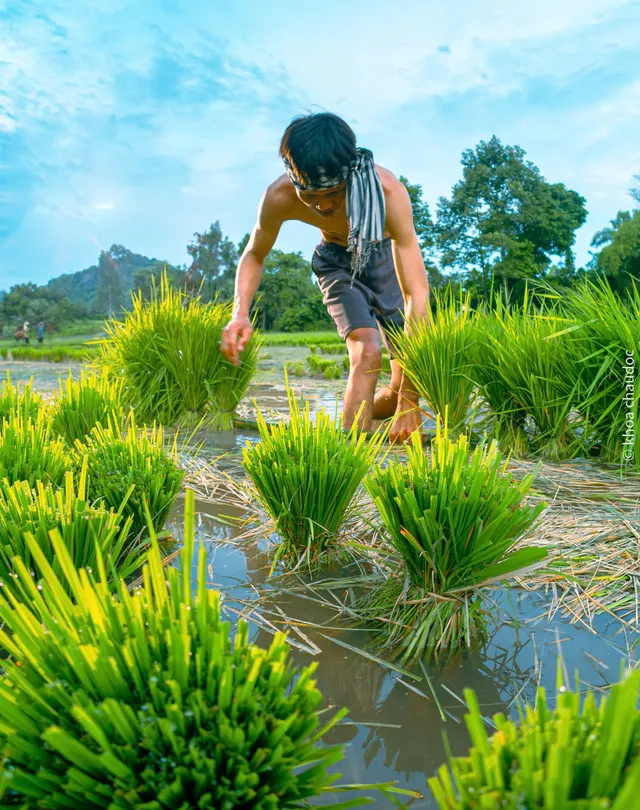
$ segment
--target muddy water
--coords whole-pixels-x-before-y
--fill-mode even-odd
[[[538,682],[554,693],[560,648],[569,674],[578,671],[583,686],[603,687],[617,678],[621,661],[627,657],[629,642],[618,630],[620,625],[601,619],[595,622],[595,633],[561,620],[547,621],[545,597],[507,589],[491,592],[495,605],[487,642],[463,652],[445,666],[429,665],[428,673],[446,719],[442,717],[419,667],[414,672],[422,680],[402,683],[392,670],[334,642],[335,638],[361,650],[367,647],[368,637],[364,630],[325,630],[326,639],[315,629],[304,627],[304,632],[321,651],[315,655],[293,648],[292,655],[297,664],[317,663],[317,680],[327,706],[348,707],[351,713],[331,734],[330,742],[346,742],[346,756],[338,768],[343,782],[362,783],[397,781],[398,786],[419,791],[423,797],[412,802],[411,808],[435,808],[425,781],[446,760],[444,733],[454,754],[464,754],[470,745],[463,717],[465,710],[460,700],[466,687],[474,688],[486,716],[501,711],[515,714],[519,699],[533,700]],[[231,543],[239,530],[224,524],[219,516],[234,513],[227,504],[198,501],[197,540],[205,546],[212,585],[225,592],[229,618],[235,619],[233,610],[257,594],[266,595],[268,604],[278,606],[289,618],[320,625],[329,621],[326,608],[303,599],[281,595],[269,581],[269,560],[265,543],[238,546]],[[56,388],[58,374],[68,372],[58,364],[1,364],[11,368],[13,381],[35,375],[37,389],[48,392]],[[226,452],[222,465],[235,459],[246,440],[256,441],[254,433],[208,434],[203,451],[209,459]],[[252,389],[262,408],[285,411],[284,387],[274,380],[262,379]],[[313,380],[293,381],[298,390],[314,388],[320,405],[335,407],[335,397],[343,382],[320,388]],[[269,645],[272,635],[259,624],[252,624],[253,639],[262,646]],[[182,534],[181,503],[176,504],[169,526],[179,539]],[[377,797],[375,807],[391,807],[390,803]],[[248,414],[252,403],[247,397],[243,402]],[[410,682],[422,695],[405,685]],[[337,794],[335,802],[347,797]]]
[[[18,361],[0,361],[0,381],[6,379],[7,373],[11,375],[11,380],[14,385],[27,383],[33,377],[34,388],[44,394],[49,394],[58,389],[60,376],[65,379],[71,371],[75,378],[83,367],[82,364],[66,362],[53,363]]]
[[[317,630],[304,626],[304,632],[322,651],[314,655],[294,649],[291,655],[300,666],[316,661],[318,684],[328,706],[349,707],[349,716],[331,734],[329,741],[347,743],[346,757],[337,769],[345,782],[362,783],[397,781],[399,787],[417,790],[424,795],[412,803],[411,808],[435,808],[425,781],[446,760],[444,733],[454,754],[464,754],[470,744],[463,718],[465,710],[460,701],[465,688],[472,687],[486,716],[501,711],[515,714],[519,699],[533,700],[539,682],[554,694],[559,649],[571,676],[577,669],[583,686],[603,687],[618,676],[620,661],[627,658],[627,644],[622,636],[613,637],[618,626],[603,620],[596,623],[596,634],[562,621],[547,622],[544,598],[506,589],[492,593],[495,604],[487,642],[464,652],[442,667],[432,663],[427,670],[446,719],[442,717],[419,667],[412,671],[422,680],[402,683],[395,672],[321,636]],[[238,530],[221,523],[220,515],[240,515],[226,504],[198,503],[197,538],[205,547],[212,585],[226,593],[230,620],[235,617],[232,607],[243,605],[257,593],[268,595],[267,604],[277,605],[290,618],[319,625],[330,621],[326,608],[301,598],[280,595],[269,583],[269,557],[264,546],[238,547],[231,543]],[[326,630],[325,635],[361,649],[367,648],[367,635],[363,630]],[[252,624],[254,641],[263,647],[269,644],[273,635],[262,627]],[[174,531],[181,536],[181,504],[177,505],[172,518]],[[386,800],[377,799],[376,807],[392,807]],[[417,694],[405,684],[410,683],[424,694]]]

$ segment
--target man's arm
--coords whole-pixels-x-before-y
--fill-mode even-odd
[[[265,258],[274,245],[283,221],[279,207],[273,197],[273,192],[268,188],[260,203],[257,220],[245,249],[239,261],[236,274],[233,312],[231,321],[223,329],[221,349],[228,360],[236,365],[240,364],[239,354],[247,344],[253,332],[250,316],[250,309],[261,280]]]
[[[413,213],[410,198],[404,185],[398,181],[386,196],[387,213],[386,226],[392,238],[392,250],[396,272],[405,302],[405,317],[407,324],[413,319],[426,319],[430,318],[428,279],[424,262],[413,223]]]
[[[397,181],[386,195],[386,204],[387,208],[386,227],[392,237],[392,251],[396,272],[405,303],[405,331],[409,330],[413,320],[430,318],[429,287],[427,274],[414,226],[411,202],[407,191],[403,184]],[[420,415],[417,409],[419,398],[415,388],[407,376],[403,374],[399,392],[395,424],[391,432],[391,438],[403,439],[408,438],[408,434],[420,426]]]

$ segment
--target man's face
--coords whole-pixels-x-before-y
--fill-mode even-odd
[[[328,217],[345,207],[347,182],[346,180],[337,186],[319,191],[303,191],[296,188],[296,193],[301,201],[321,216]]]

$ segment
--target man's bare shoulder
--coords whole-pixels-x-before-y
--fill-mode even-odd
[[[288,219],[291,215],[299,201],[294,188],[288,176],[283,174],[267,187],[263,197],[261,206],[263,213],[270,217],[274,217],[283,220]]]
[[[386,197],[397,195],[398,193],[402,193],[405,187],[391,171],[377,164],[375,166],[383,188]]]

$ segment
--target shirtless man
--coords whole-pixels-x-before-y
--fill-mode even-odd
[[[239,365],[239,354],[252,336],[250,308],[262,277],[264,259],[272,248],[284,221],[299,220],[320,229],[323,241],[316,247],[311,262],[325,303],[346,345],[351,365],[343,402],[343,427],[350,428],[363,402],[359,428],[369,430],[373,419],[393,418],[390,440],[405,441],[421,424],[417,393],[394,358],[390,331],[415,319],[429,318],[429,287],[424,263],[414,227],[411,203],[406,189],[391,172],[374,163],[370,150],[356,148],[355,134],[344,120],[330,113],[318,113],[295,118],[282,136],[280,151],[286,170],[263,194],[256,223],[237,268],[233,316],[223,331],[222,351],[232,363]],[[381,365],[381,336],[390,352],[392,370],[390,384],[375,392]]]

